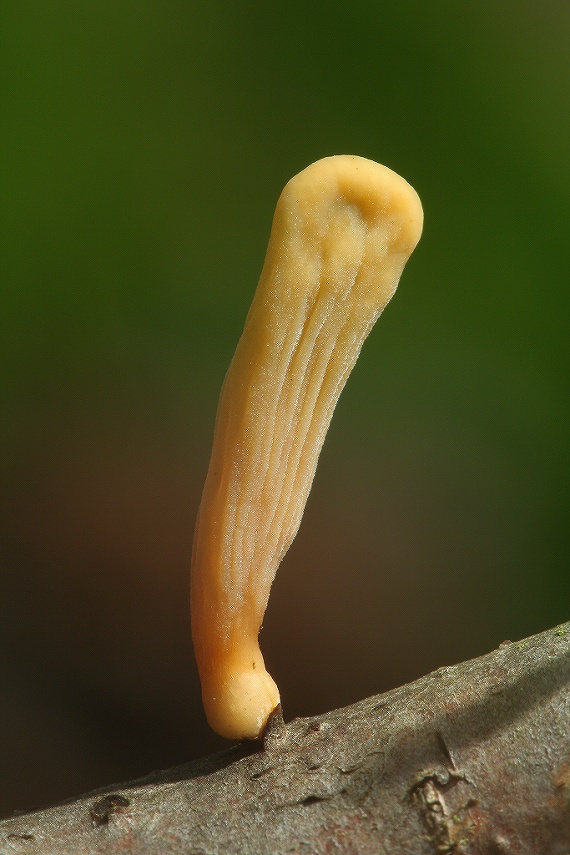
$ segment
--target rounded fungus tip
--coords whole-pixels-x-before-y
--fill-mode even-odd
[[[315,162],[289,181],[278,200],[262,274],[238,345],[225,379],[218,407],[212,453],[195,529],[191,581],[192,632],[207,719],[216,732],[230,739],[260,739],[271,714],[280,702],[279,689],[266,669],[257,640],[275,572],[298,530],[332,412],[369,331],[394,293],[404,266],[420,238],[423,221],[421,202],[412,187],[391,169],[357,156],[333,156]]]

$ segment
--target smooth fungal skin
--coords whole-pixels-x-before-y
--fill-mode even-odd
[[[395,291],[403,268],[421,235],[423,216],[418,195],[402,178],[384,166],[359,157],[335,155],[312,164],[288,182],[277,204],[265,262],[245,327],[223,385],[217,415],[212,453],[196,526],[193,551],[191,595],[192,631],[205,711],[213,730],[231,739],[259,738],[272,711],[280,701],[278,688],[266,670],[257,639],[275,572],[298,530],[332,412],[369,331]]]

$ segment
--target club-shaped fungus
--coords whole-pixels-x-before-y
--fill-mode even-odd
[[[191,595],[192,629],[206,715],[213,729],[227,738],[259,738],[280,699],[278,688],[266,669],[257,639],[275,573],[298,530],[334,407],[370,330],[396,289],[402,271],[421,235],[423,216],[419,197],[406,181],[384,166],[356,156],[334,156],[313,163],[288,182],[277,203],[265,262],[245,327],[223,385],[217,415],[212,453],[198,516],[193,549]]]

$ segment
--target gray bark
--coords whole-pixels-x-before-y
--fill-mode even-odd
[[[73,802],[0,822],[0,854],[86,855],[123,853],[153,855],[219,853],[335,853],[493,855],[569,855],[570,846],[570,623],[517,643],[506,643],[486,656],[452,667],[442,668],[416,682],[313,719],[300,719],[268,730],[264,745],[242,744],[216,756],[85,796]]]

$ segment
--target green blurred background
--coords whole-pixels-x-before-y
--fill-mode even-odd
[[[425,233],[391,304],[368,341],[336,411],[301,530],[276,580],[260,643],[269,668],[280,685],[286,718],[323,712],[569,619],[568,238],[570,183],[570,4],[559,0],[470,3],[354,0],[349,4],[194,3],[182,0],[8,3],[0,12],[1,116],[1,262],[2,562],[0,580],[0,814],[37,807],[95,787],[179,763],[223,747],[204,721],[189,632],[188,581],[192,530],[209,454],[218,391],[259,276],[276,199],[287,179],[314,160],[333,153],[362,154],[394,168],[417,189],[425,207]]]

